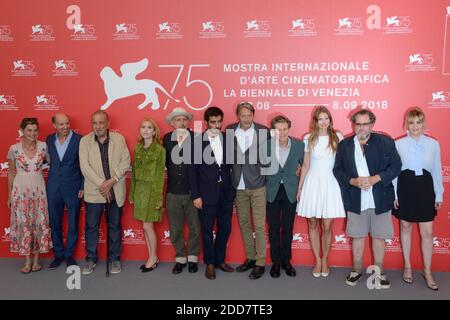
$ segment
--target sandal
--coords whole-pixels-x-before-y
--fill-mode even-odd
[[[29,263],[25,263],[21,270],[19,271],[23,274],[29,274],[32,270],[32,266],[31,262]]]
[[[43,267],[38,263],[35,264],[34,263],[31,269],[32,272],[36,272],[41,271]]]
[[[404,282],[408,284],[412,284],[413,283],[412,270],[411,268],[404,268],[404,270],[402,278]],[[409,273],[410,275],[411,276],[406,276],[406,273]]]
[[[423,271],[422,274],[422,275],[424,279],[426,282],[428,288],[434,291],[438,291],[438,286],[432,277],[432,275],[430,274],[426,275]],[[428,280],[431,279],[431,281]]]

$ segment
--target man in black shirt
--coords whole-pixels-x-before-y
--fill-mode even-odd
[[[172,271],[175,274],[181,273],[188,262],[189,272],[193,273],[197,272],[198,268],[197,264],[200,251],[200,223],[197,209],[195,208],[190,196],[190,191],[188,177],[188,165],[192,163],[191,150],[191,142],[193,142],[193,132],[187,129],[189,121],[192,119],[193,115],[187,112],[182,108],[175,108],[166,118],[166,122],[172,126],[175,130],[163,136],[163,144],[166,150],[167,185],[166,202],[167,215],[169,222],[171,240],[176,252],[176,263]],[[187,220],[189,231],[187,249],[185,245],[184,232],[184,221]]]

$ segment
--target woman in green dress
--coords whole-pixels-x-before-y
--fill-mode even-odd
[[[154,120],[147,118],[141,122],[139,132],[138,143],[136,146],[134,154],[134,160],[129,198],[130,203],[134,205],[134,215],[135,219],[142,221],[149,256],[145,264],[141,265],[141,272],[147,272],[151,271],[156,268],[159,261],[156,253],[157,245],[157,240],[154,228],[154,222],[160,222],[162,218],[163,194],[165,159],[165,150],[161,144],[160,131]]]

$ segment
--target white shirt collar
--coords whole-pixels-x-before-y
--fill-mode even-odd
[[[253,131],[255,126],[254,127],[254,123],[253,122],[249,129],[245,130],[241,128],[240,124],[239,122],[237,129],[238,130],[239,130],[245,133],[248,133]]]

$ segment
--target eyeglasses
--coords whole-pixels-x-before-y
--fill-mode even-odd
[[[367,122],[369,123],[354,123],[355,127],[368,127],[373,124],[371,123],[373,122]]]

